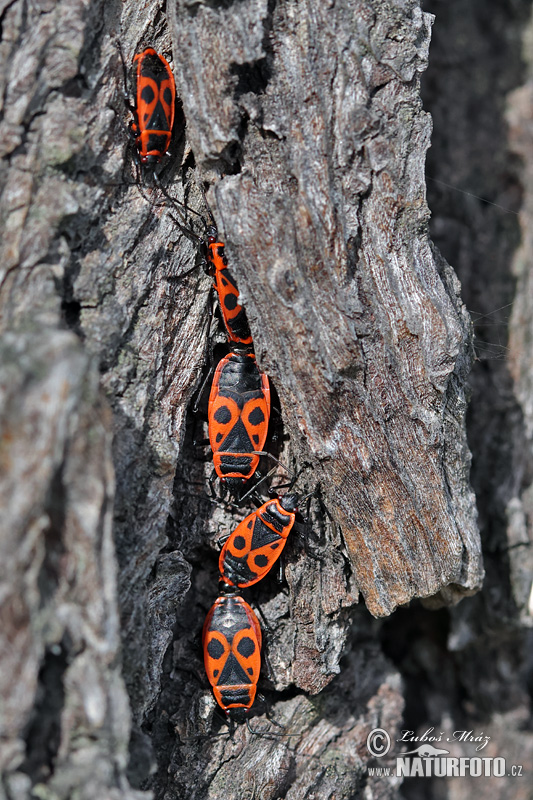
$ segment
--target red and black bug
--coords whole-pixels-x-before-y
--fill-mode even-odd
[[[208,406],[208,419],[209,439],[213,455],[215,472],[226,486],[233,490],[239,489],[254,473],[258,466],[267,436],[270,412],[270,391],[268,377],[259,370],[253,353],[232,351],[218,365],[214,375]]]
[[[294,525],[300,499],[299,494],[287,494],[282,497],[275,498],[268,501],[246,517],[229,536],[224,545],[219,557],[219,568],[222,581],[231,586],[242,588],[253,585],[265,576],[279,557],[286,543],[288,536]]]
[[[249,605],[238,595],[230,594],[218,597],[208,614],[203,627],[202,641],[206,674],[212,687],[216,701],[232,722],[243,723],[255,699],[261,664],[261,651],[262,637],[259,623],[255,614]]]
[[[172,71],[166,59],[152,48],[148,48],[134,57],[134,104],[129,105],[135,119],[131,124],[131,131],[135,139],[139,159],[142,165],[156,165],[168,150],[171,138],[175,112],[176,90]]]
[[[212,222],[208,223],[202,218],[205,228],[204,236],[199,236],[177,219],[173,218],[180,229],[186,236],[197,244],[199,257],[195,266],[188,270],[180,277],[184,277],[201,265],[205,273],[214,279],[213,288],[217,293],[222,318],[230,344],[252,348],[253,342],[245,310],[239,301],[239,291],[234,277],[228,265],[224,243],[220,240],[216,226]],[[173,200],[169,198],[183,215],[183,209],[201,217],[197,212],[185,205]]]
[[[206,253],[204,271],[215,279],[213,286],[218,295],[221,313],[230,343],[252,346],[253,342],[245,311],[239,301],[239,293],[236,282],[228,267],[228,263],[225,253],[224,244],[218,240],[218,232],[214,226],[209,226],[206,236],[205,243]]]

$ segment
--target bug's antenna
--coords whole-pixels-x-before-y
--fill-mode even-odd
[[[255,492],[258,486],[265,481],[272,475],[276,472],[278,466],[275,466],[264,476],[256,483],[243,495],[238,499],[240,505],[248,496]],[[290,470],[281,462],[277,460],[274,456],[263,451],[254,451],[260,455],[264,455],[268,456],[284,469],[290,474],[291,474]]]
[[[185,203],[183,203],[170,195],[164,186],[155,170],[153,171],[153,178],[157,187],[168,201],[171,202],[178,212],[182,217],[183,221],[186,222],[186,218],[184,214],[184,210],[194,215],[200,219],[205,229],[206,223],[204,217],[200,213],[193,209]]]
[[[206,195],[201,179],[198,179],[198,176],[196,170],[191,170],[195,184],[202,196],[203,202],[209,216],[209,225],[216,229],[217,228],[216,223],[208,203],[207,200]]]
[[[175,224],[183,234],[185,236],[188,238],[197,246],[201,245],[203,241],[201,237],[197,236],[192,230],[187,227],[180,221],[174,217],[171,213],[169,215]],[[196,265],[187,272],[191,272],[197,268]]]

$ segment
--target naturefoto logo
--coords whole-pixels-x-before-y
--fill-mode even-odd
[[[437,748],[430,744],[423,744],[413,750],[401,753],[396,760],[396,775],[404,777],[462,777],[466,775],[477,776],[501,776],[505,774],[505,760],[501,758],[464,757],[460,758],[449,755],[450,751],[442,748]]]
[[[439,742],[467,742],[475,744],[475,752],[480,752],[491,739],[482,733],[477,735],[472,731],[456,731],[448,736],[443,732],[433,736],[433,727],[420,736],[415,736],[413,731],[402,731],[402,738],[395,740],[399,745],[409,742],[421,741],[422,743],[413,749],[397,753],[394,767],[368,767],[368,775],[385,777],[393,775],[397,777],[463,777],[468,775],[475,777],[488,776],[501,777],[505,775],[520,777],[522,773],[522,765],[507,765],[504,757],[487,757],[483,756],[459,757],[450,755],[450,750],[431,744],[429,740]],[[371,731],[367,738],[367,748],[370,754],[376,758],[382,758],[392,750],[392,741],[387,731],[378,728]]]
[[[401,753],[402,756],[407,755],[415,754],[419,756],[425,758],[439,756],[445,754],[449,754],[449,750],[437,748],[429,744],[424,744],[413,750]]]

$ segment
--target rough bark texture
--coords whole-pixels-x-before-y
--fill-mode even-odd
[[[250,319],[260,363],[272,378],[280,397],[284,421],[299,463],[308,463],[342,532],[351,566],[370,612],[381,616],[414,596],[433,596],[447,586],[449,596],[478,588],[482,573],[473,498],[468,486],[468,456],[463,431],[464,379],[469,366],[469,324],[457,296],[458,288],[448,267],[431,251],[426,228],[428,216],[422,171],[431,125],[420,104],[417,76],[426,66],[431,21],[414,2],[400,8],[393,3],[262,3],[255,0],[225,7],[179,2],[169,6],[169,18],[177,52],[176,71],[193,149],[199,167],[234,173],[214,182],[212,201]]]
[[[123,776],[127,761],[127,738],[130,714],[118,658],[120,638],[116,599],[116,574],[112,533],[112,500],[114,487],[111,448],[111,420],[109,410],[100,393],[98,372],[73,333],[43,328],[4,335],[1,351],[4,426],[2,430],[2,593],[1,632],[2,736],[1,765],[7,797],[29,797],[31,789],[60,797],[135,797],[123,778],[117,781],[115,773]]]
[[[479,590],[483,572],[464,423],[473,338],[455,274],[430,241],[423,171],[432,124],[420,101],[419,79],[427,64],[431,19],[414,0],[310,2],[130,2],[17,0],[0,4],[0,121],[2,245],[0,287],[2,418],[2,721],[0,753],[5,798],[95,798],[363,798],[400,797],[399,779],[369,776],[368,732],[382,726],[395,738],[402,727],[490,725],[494,743],[507,723],[509,760],[519,743],[530,754],[531,739],[516,732],[525,718],[529,578],[523,556],[529,536],[530,368],[517,309],[514,366],[519,409],[505,362],[473,372],[473,477],[487,549],[488,588],[452,611],[430,611]],[[155,189],[138,190],[128,144],[117,38],[127,60],[150,44],[171,58],[181,100],[172,149],[159,174],[171,193],[204,210],[189,168],[204,183],[249,315],[258,357],[279,396],[274,452],[301,473],[302,492],[318,485],[328,515],[315,501],[310,525],[296,529],[287,548],[285,590],[265,580],[250,597],[263,610],[269,673],[260,684],[274,719],[286,729],[280,739],[257,738],[241,727],[233,740],[208,734],[224,731],[203,675],[199,638],[203,619],[217,592],[215,539],[245,512],[209,498],[206,484],[212,466],[193,445],[203,426],[187,409],[202,378],[209,348],[222,352],[220,334],[209,341],[208,280],[199,270],[180,278],[194,263],[194,248],[175,225]],[[493,296],[481,267],[490,254],[504,305],[513,299],[509,265],[518,229],[497,224],[484,204],[441,211],[437,192],[434,234],[453,266],[479,263],[481,271],[462,275],[464,290]],[[477,92],[480,107],[490,109],[491,81],[456,79],[445,56],[453,39],[460,63],[462,35],[484,42],[479,16],[446,13],[427,92],[439,128],[452,140],[460,171],[471,167],[462,113]],[[507,69],[496,20],[482,61],[504,76],[498,100],[521,80],[517,56]],[[515,44],[527,4],[516,2],[501,24]],[[527,159],[529,144],[516,97],[515,145]],[[452,184],[443,147],[432,173]],[[508,167],[502,122],[496,151],[502,174]],[[490,112],[479,152],[494,150]],[[500,190],[463,186],[508,206]],[[278,733],[258,709],[253,726]],[[415,597],[425,602],[378,621]],[[500,389],[505,395],[497,425],[492,420]],[[452,781],[442,796],[464,796]],[[454,237],[461,224],[466,232],[460,249]],[[472,230],[491,232],[474,242]],[[508,798],[517,785],[503,781]],[[439,793],[429,781],[422,794]],[[417,795],[407,781],[404,796]]]
[[[523,764],[525,782],[509,776],[485,781],[475,778],[448,781],[446,788],[435,785],[428,791],[462,800],[480,791],[489,798],[519,798],[529,796],[533,766],[533,737],[531,731],[532,516],[531,503],[532,458],[525,385],[531,379],[525,342],[532,312],[525,287],[532,270],[528,252],[531,224],[529,200],[532,151],[525,97],[531,90],[531,3],[527,0],[515,2],[443,2],[432,0],[425,7],[436,15],[429,70],[422,83],[425,106],[431,110],[434,122],[433,144],[428,154],[428,199],[433,214],[431,229],[433,240],[457,271],[462,287],[462,295],[474,321],[476,361],[470,377],[472,392],[467,421],[468,437],[473,456],[471,477],[477,500],[486,574],[483,590],[434,622],[425,615],[408,621],[413,644],[398,641],[388,652],[407,680],[406,695],[414,691],[420,702],[407,704],[406,727],[442,726],[483,731],[492,737],[484,753],[507,758],[507,764]],[[428,797],[426,785],[403,786],[410,797]],[[408,615],[403,612],[394,622],[399,627]]]

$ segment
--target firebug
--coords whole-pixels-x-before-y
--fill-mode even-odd
[[[129,105],[134,117],[130,127],[135,140],[139,160],[143,166],[154,166],[159,163],[169,148],[175,116],[176,94],[175,82],[171,68],[166,59],[152,48],[147,48],[133,58],[134,72],[133,79],[134,103]]]
[[[225,252],[224,244],[219,240],[218,233],[214,226],[209,226],[206,238],[206,262],[204,270],[215,279],[213,286],[218,295],[221,313],[230,343],[252,346],[253,342],[245,310],[239,302],[239,293],[236,282],[228,266],[228,262]]]
[[[261,666],[261,650],[262,638],[260,626],[255,614],[249,605],[237,594],[226,594],[218,597],[208,613],[203,628],[202,636],[205,670],[216,700],[232,724],[244,722],[250,709],[254,703]]]
[[[209,439],[213,455],[215,473],[231,491],[238,490],[254,473],[258,466],[267,436],[270,412],[270,388],[267,376],[259,370],[254,354],[235,349],[219,362],[214,375],[208,405],[208,419]]]
[[[245,518],[230,535],[224,545],[219,558],[219,567],[221,580],[231,586],[242,588],[250,586],[262,579],[270,570],[281,554],[288,536],[294,525],[300,499],[299,494],[287,494],[283,496],[269,500]]]

